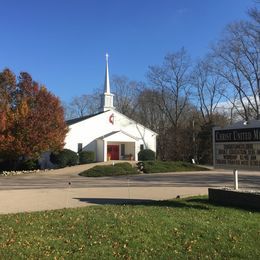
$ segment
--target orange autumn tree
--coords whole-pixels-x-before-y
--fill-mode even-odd
[[[14,141],[14,137],[12,133],[12,127],[14,122],[14,118],[13,109],[14,108],[13,99],[16,89],[16,78],[14,74],[8,69],[5,69],[4,71],[0,73],[0,160],[3,160],[4,156],[10,158],[11,156],[8,151],[9,151],[9,147],[11,147],[11,143]]]
[[[15,75],[9,69],[5,69],[0,75],[0,99],[1,103],[0,108],[0,159],[5,160],[11,160],[17,162],[32,159],[38,159],[43,152],[58,150],[62,149],[67,131],[67,127],[64,118],[64,112],[59,99],[52,94],[43,86],[32,80],[32,78],[28,73],[22,72],[16,81]]]

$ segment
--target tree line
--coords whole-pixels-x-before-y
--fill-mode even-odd
[[[111,83],[112,89],[115,96],[115,105],[117,110],[158,133],[158,149],[157,154],[160,159],[167,160],[189,160],[193,158],[202,163],[212,163],[212,127],[216,125],[223,126],[241,120],[260,119],[260,12],[257,8],[253,8],[248,11],[248,19],[234,22],[228,25],[219,39],[209,50],[207,55],[199,60],[193,61],[185,48],[167,54],[160,65],[149,66],[146,77],[146,82],[139,82],[131,80],[124,76],[113,76]],[[100,105],[100,90],[93,94],[74,97],[70,104],[65,105],[66,118],[78,117],[97,112]]]
[[[189,160],[193,158],[202,163],[212,163],[212,127],[216,125],[222,126],[240,120],[260,119],[260,25],[260,12],[256,7],[248,11],[248,20],[238,21],[228,25],[219,40],[211,47],[206,56],[197,61],[193,61],[185,48],[167,54],[160,65],[149,66],[146,77],[146,82],[140,82],[131,80],[124,76],[113,76],[111,84],[115,96],[115,105],[117,110],[158,133],[157,157],[161,160]],[[64,117],[64,107],[67,119],[97,112],[100,107],[100,90],[92,94],[73,98],[70,104],[63,107],[58,99],[43,86],[33,80],[29,73],[21,72],[18,77],[9,69],[4,69],[0,74],[0,169],[8,168],[17,169],[24,163],[30,163],[38,159],[44,151],[57,151],[63,148],[65,136],[68,130]]]

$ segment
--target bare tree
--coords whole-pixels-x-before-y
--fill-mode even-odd
[[[254,8],[249,9],[248,13],[251,18],[259,25],[260,23],[260,12],[256,7]],[[260,4],[260,1],[259,2]]]
[[[130,81],[127,77],[114,75],[111,80],[112,90],[115,95],[115,106],[118,111],[134,119],[137,106],[137,101],[138,95],[145,85],[141,82],[134,81]]]
[[[72,101],[68,104],[64,104],[66,119],[70,119],[74,118],[81,117],[88,115],[93,114],[98,112],[100,108],[100,93],[101,92],[97,91],[92,94],[73,97]]]
[[[165,113],[169,120],[175,128],[177,128],[182,115],[188,102],[189,95],[190,81],[189,70],[191,66],[191,61],[186,51],[182,48],[180,51],[166,55],[162,66],[153,66],[149,67],[148,75],[148,79],[153,86],[154,86],[156,90],[160,91],[160,98],[162,102],[159,102],[158,105],[164,114]]]
[[[189,56],[183,48],[175,53],[171,53],[165,56],[163,64],[160,66],[153,66],[149,67],[148,76],[149,81],[154,88],[158,96],[154,100],[154,106],[158,107],[165,120],[164,129],[160,130],[159,134],[163,134],[165,141],[165,149],[167,149],[168,159],[182,160],[189,153],[184,149],[190,146],[183,146],[183,142],[188,139],[184,135],[184,128],[187,121],[186,119],[190,113],[189,101],[190,87],[190,75],[191,61]],[[160,141],[164,143],[164,139]]]
[[[73,98],[70,104],[70,105],[74,111],[77,117],[82,117],[88,113],[88,109],[89,97],[88,95],[81,95],[83,96],[78,96]]]
[[[211,58],[206,57],[205,59],[198,62],[195,67],[192,76],[192,83],[195,88],[196,94],[198,98],[198,106],[201,113],[204,123],[208,123],[212,122],[214,114],[218,112],[218,107],[219,103],[223,98],[225,87],[223,79],[217,74],[212,70]]]
[[[160,92],[153,89],[146,88],[139,94],[138,99],[138,104],[137,109],[138,119],[142,124],[156,132],[159,132],[162,127],[166,127],[167,119],[167,117],[161,111],[158,105],[158,102],[160,102]]]
[[[245,120],[247,120],[251,118],[260,119],[260,36],[259,23],[252,13],[251,17],[253,18],[250,22],[244,21],[236,22],[228,26],[224,36],[213,49],[214,50],[215,66],[215,70],[226,82],[232,89],[233,86],[233,92],[230,88],[229,95],[237,95],[238,99],[234,104],[235,105],[239,104],[238,110],[243,111],[242,115]]]

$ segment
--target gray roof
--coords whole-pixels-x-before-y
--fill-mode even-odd
[[[72,125],[79,122],[84,121],[86,119],[88,119],[96,116],[105,112],[107,111],[101,111],[103,112],[99,112],[95,114],[85,116],[81,117],[68,120],[66,122],[67,125]]]
[[[120,130],[118,131],[113,131],[102,136],[101,136],[98,138],[96,139],[103,139],[110,136],[120,132],[123,133],[123,134],[128,136],[133,139],[138,140],[141,138],[138,138],[124,131]]]

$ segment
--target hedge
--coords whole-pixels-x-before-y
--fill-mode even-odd
[[[144,173],[156,173],[173,172],[192,171],[201,171],[208,170],[206,168],[192,164],[188,162],[176,161],[142,161],[144,162],[140,162],[137,164],[139,169],[140,170]]]
[[[95,153],[92,151],[83,151],[79,152],[79,163],[82,164],[92,163],[95,162]]]
[[[139,173],[136,168],[137,167],[132,167],[132,165],[128,163],[118,163],[114,165],[102,165],[96,166],[90,169],[80,173],[79,175],[87,177],[95,177],[112,176],[127,175],[131,175],[138,174]]]
[[[63,167],[76,165],[78,162],[78,157],[77,153],[73,151],[68,149],[65,149],[58,152],[52,152],[50,156],[50,161],[54,164],[58,166],[59,168],[63,168]]]
[[[141,150],[138,154],[138,160],[141,161],[148,161],[155,160],[155,152],[149,149],[143,149],[145,150]]]
[[[35,170],[40,168],[40,166],[38,162],[38,160],[31,159],[23,160],[8,160],[0,159],[0,171],[9,171],[16,170],[14,171],[20,170],[18,171],[25,170]]]

